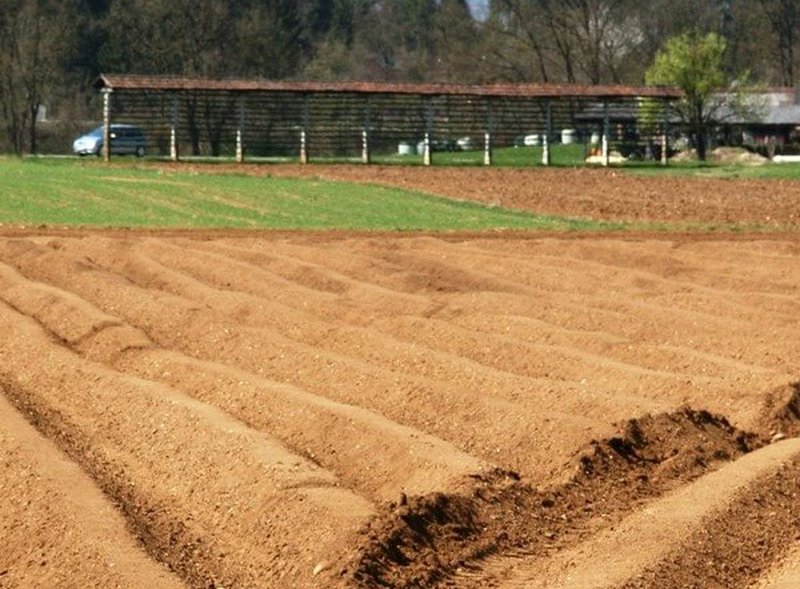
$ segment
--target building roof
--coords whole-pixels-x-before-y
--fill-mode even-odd
[[[670,100],[678,99],[683,95],[676,87],[643,87],[612,85],[536,84],[503,84],[481,85],[445,84],[402,84],[398,83],[282,81],[259,79],[212,79],[163,76],[101,74],[95,83],[97,90],[129,90],[173,92],[192,91],[317,93],[380,94],[397,94],[439,96],[448,95],[518,98],[573,98],[618,99],[643,97]]]

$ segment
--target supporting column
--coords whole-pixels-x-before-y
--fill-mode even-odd
[[[177,163],[178,159],[177,134],[178,119],[177,96],[173,95],[172,100],[171,127],[170,125],[170,160]]]
[[[486,130],[484,139],[484,165],[489,166],[492,164],[492,139],[491,137],[493,129],[493,119],[491,103],[491,99],[487,97],[487,111]]]
[[[542,158],[542,164],[548,167],[551,163],[551,158],[549,140],[552,135],[552,106],[551,101],[548,100],[546,104],[546,111],[545,130],[542,142],[543,147]]]
[[[669,113],[669,102],[665,102],[663,113],[661,145],[661,163],[664,167],[668,165],[669,151],[668,135]]]
[[[240,94],[238,98],[239,114],[238,124],[236,134],[236,163],[243,163],[244,159],[243,142],[243,137],[242,139],[244,124],[244,95]]]
[[[426,129],[424,136],[423,159],[423,163],[426,167],[432,165],[431,142],[431,137],[433,122],[433,108],[431,102],[429,101],[427,106]]]
[[[370,164],[370,148],[369,144],[370,122],[371,101],[369,97],[367,97],[364,112],[364,117],[362,131],[362,155],[361,160],[363,164]]]
[[[110,145],[111,135],[110,131],[111,117],[111,95],[112,91],[109,87],[102,90],[103,98],[103,134],[102,157],[105,162],[109,162],[111,152]]]
[[[300,134],[300,164],[307,164],[309,160],[308,155],[308,142],[307,133],[309,118],[309,99],[308,95],[304,95],[303,100],[303,119]]]
[[[608,167],[610,162],[609,143],[609,139],[610,127],[608,103],[604,103],[603,106],[604,112],[603,129],[601,143],[601,150],[602,166]]]

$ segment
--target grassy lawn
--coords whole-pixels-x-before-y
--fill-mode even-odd
[[[207,171],[198,173],[188,168],[167,171],[125,159],[109,167],[96,160],[0,157],[0,224],[117,227],[396,230],[468,230],[525,229],[558,231],[581,230],[602,231],[636,229],[663,231],[709,231],[742,230],[735,225],[671,224],[628,224],[553,217],[453,200],[390,187],[309,179],[291,179]],[[616,167],[631,174],[692,176],[696,177],[800,179],[800,164],[766,164],[759,166],[725,166],[692,162],[669,165],[638,164]],[[541,147],[499,149],[495,151],[495,165],[526,167],[541,161]],[[435,165],[478,165],[482,163],[481,152],[435,153]],[[582,159],[583,146],[562,146],[553,152],[554,165],[571,166]],[[402,156],[403,163],[414,163],[418,156]]]
[[[467,202],[459,202],[399,189],[318,180],[257,177],[233,174],[195,173],[189,170],[163,171],[126,162],[110,167],[96,161],[0,158],[0,223],[121,227],[410,230],[478,230],[487,229],[598,230],[621,229],[626,225],[540,216]]]

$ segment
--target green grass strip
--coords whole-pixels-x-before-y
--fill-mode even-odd
[[[584,230],[621,230],[628,225],[547,216],[436,197],[396,188],[312,179],[292,179],[222,173],[194,173],[189,170],[166,171],[126,162],[120,165],[106,166],[95,161],[71,159],[29,159],[1,158],[0,163],[0,223],[112,227],[319,229],[382,230],[485,230],[489,229]]]

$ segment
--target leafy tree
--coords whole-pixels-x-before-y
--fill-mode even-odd
[[[744,99],[746,91],[745,76],[731,80],[724,70],[726,41],[714,32],[704,36],[694,33],[685,33],[668,40],[664,48],[656,54],[655,60],[646,73],[646,82],[651,85],[672,85],[681,89],[685,95],[676,108],[678,113],[691,131],[699,159],[705,161],[710,129],[724,118],[744,114],[751,108]]]

